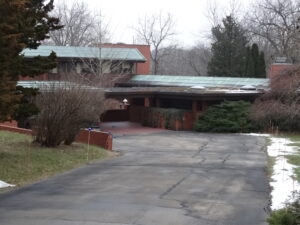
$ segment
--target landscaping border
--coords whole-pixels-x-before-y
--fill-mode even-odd
[[[106,132],[94,131],[85,130],[81,130],[75,139],[75,142],[77,142],[99,146],[110,151],[112,151],[112,141],[113,139],[112,134]],[[33,135],[33,131],[28,129],[19,128],[17,127],[0,124],[0,130],[5,131],[13,132],[23,134],[29,135]]]

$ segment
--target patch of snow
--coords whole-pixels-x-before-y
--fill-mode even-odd
[[[255,90],[228,90],[230,91],[225,91],[225,93],[259,93],[259,91]]]
[[[249,90],[233,89],[211,89],[208,91],[217,92],[232,93],[259,93],[259,91],[255,90]]]
[[[191,87],[193,89],[205,89],[205,87],[200,85],[196,85]]]
[[[245,135],[256,136],[269,137],[270,135],[271,134],[267,134],[255,133],[244,133],[241,135]]]
[[[245,85],[240,88],[242,90],[256,90],[256,87],[252,85]]]
[[[16,185],[9,184],[0,180],[0,188],[13,187]]]
[[[276,138],[270,137],[271,143],[268,147],[268,156],[276,158],[274,167],[273,168],[273,173],[271,179],[270,185],[272,188],[271,196],[272,198],[272,204],[271,206],[272,210],[279,209],[285,207],[285,203],[294,201],[294,193],[300,191],[300,184],[295,180],[293,170],[298,167],[289,163],[285,156],[290,155],[294,155],[292,154],[298,153],[297,147],[291,146],[287,146],[293,142],[285,138]]]

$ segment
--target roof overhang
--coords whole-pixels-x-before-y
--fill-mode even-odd
[[[141,87],[137,88],[113,88],[105,90],[105,94],[106,98],[115,98],[119,99],[130,98],[144,98],[148,97],[152,98],[154,97],[158,98],[177,99],[202,100],[225,100],[223,99],[232,100],[238,100],[242,99],[247,100],[253,100],[265,92],[263,91],[250,91],[232,90],[224,91],[226,90],[221,91],[216,89],[206,90],[194,90],[187,88],[178,89],[177,87],[170,88],[150,88]]]
[[[123,61],[146,62],[146,59],[138,49],[134,48],[112,48],[84,47],[62,46],[40,46],[36,49],[24,49],[21,54],[26,58],[30,59],[38,56],[45,57],[50,56],[51,52],[55,52],[58,58],[65,59],[97,59],[106,60]]]
[[[122,84],[122,86],[127,87],[189,87],[200,86],[206,88],[240,88],[244,86],[250,85],[258,89],[268,88],[269,84],[269,79],[259,78],[234,77],[216,77],[194,76],[184,76],[162,75],[136,75],[131,79],[127,82]]]

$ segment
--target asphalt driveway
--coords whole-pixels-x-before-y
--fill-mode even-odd
[[[266,155],[263,150],[266,140],[261,137],[257,137],[241,135],[213,135],[188,132],[165,132],[141,135],[118,137],[114,140],[114,148],[122,152],[122,156],[111,160],[89,165],[18,190],[10,193],[0,195],[0,224],[7,225],[260,225],[265,224],[266,215],[265,210],[268,206],[269,190],[266,174]]]

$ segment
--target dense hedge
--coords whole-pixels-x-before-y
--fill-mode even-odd
[[[300,207],[299,200],[297,200],[297,201],[291,204],[289,204],[286,208],[273,211],[268,219],[268,221],[269,225],[299,225],[300,223]]]
[[[249,118],[249,115],[251,103],[243,101],[225,101],[220,104],[209,107],[199,118],[196,122],[194,126],[194,131],[205,132],[226,132],[224,133],[251,132],[257,130],[253,125]]]
[[[183,124],[183,119],[184,113],[188,110],[169,108],[162,108],[150,107],[145,109],[144,114],[143,126],[157,127],[161,127],[160,121],[163,120],[164,122],[163,127],[167,129],[175,130],[175,122],[176,120]]]

